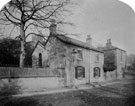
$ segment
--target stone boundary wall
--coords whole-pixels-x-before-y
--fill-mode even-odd
[[[65,80],[61,75],[59,71],[60,71],[60,69],[56,69],[34,68],[26,68],[20,69],[22,68],[3,67],[0,67],[0,94],[3,93],[4,93],[4,95],[8,92],[12,93],[14,90],[15,92],[14,94],[27,92],[34,92],[41,91],[52,88],[61,87],[65,86]],[[14,89],[19,88],[16,90]]]
[[[60,76],[60,72],[56,69],[42,68],[20,68],[6,67],[0,67],[0,79],[9,78],[26,78],[41,77],[59,77]]]

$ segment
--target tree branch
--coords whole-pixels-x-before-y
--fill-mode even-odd
[[[17,18],[10,13],[6,7],[5,6],[5,11],[13,18],[16,20],[18,20],[19,22],[22,21],[18,18]]]
[[[39,36],[43,38],[44,39],[46,39],[44,38],[49,36],[44,36],[43,36],[39,34],[34,33],[30,33],[26,35],[25,38],[26,40],[28,36],[33,35]]]
[[[40,18],[39,17],[34,18],[32,15],[31,19],[36,21],[38,21],[38,20],[46,20],[49,19],[51,16],[53,16],[54,13],[55,13],[58,9],[61,8],[63,5],[61,4],[60,6],[53,10],[53,11],[50,11],[50,13],[48,12],[49,14],[47,14],[45,16],[40,16]],[[48,15],[48,16],[47,15]],[[47,16],[47,17],[46,16]]]
[[[16,22],[12,20],[4,13],[5,16],[7,20],[14,24],[14,25],[18,25],[17,26],[21,24],[18,22]]]
[[[50,28],[46,26],[42,26],[34,23],[31,23],[27,25],[24,30],[26,31],[30,26],[38,27],[43,28]]]

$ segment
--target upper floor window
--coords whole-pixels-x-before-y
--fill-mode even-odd
[[[78,50],[78,58],[79,60],[83,60],[83,54],[82,50]]]
[[[95,62],[99,62],[99,54],[96,54],[95,57]]]

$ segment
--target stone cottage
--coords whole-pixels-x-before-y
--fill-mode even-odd
[[[103,67],[104,61],[104,53],[92,47],[92,40],[90,35],[87,36],[86,42],[83,42],[69,37],[62,34],[58,34],[56,29],[57,27],[58,26],[53,23],[50,27],[50,34],[46,42],[44,42],[38,41],[32,54],[32,67],[35,68],[53,68],[64,80],[64,86],[78,85],[81,84],[96,82],[103,81],[104,79]]]
[[[114,61],[115,59],[116,70],[114,70],[115,77],[116,79],[123,78],[123,75],[125,74],[123,74],[126,68],[126,51],[120,48],[116,47],[112,45],[111,39],[108,39],[106,45],[106,47],[102,47],[98,50],[102,50],[104,52],[105,58],[106,56],[107,55],[113,53],[115,55],[114,59],[115,57]]]

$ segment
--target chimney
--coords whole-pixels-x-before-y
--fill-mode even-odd
[[[111,39],[108,39],[106,45],[107,48],[110,49],[111,49],[112,46]]]
[[[90,47],[92,47],[92,40],[91,35],[87,35],[86,42],[89,46]]]
[[[55,35],[57,34],[57,25],[55,20],[53,19],[49,22],[51,22],[51,24],[49,28],[50,32],[50,34]]]

